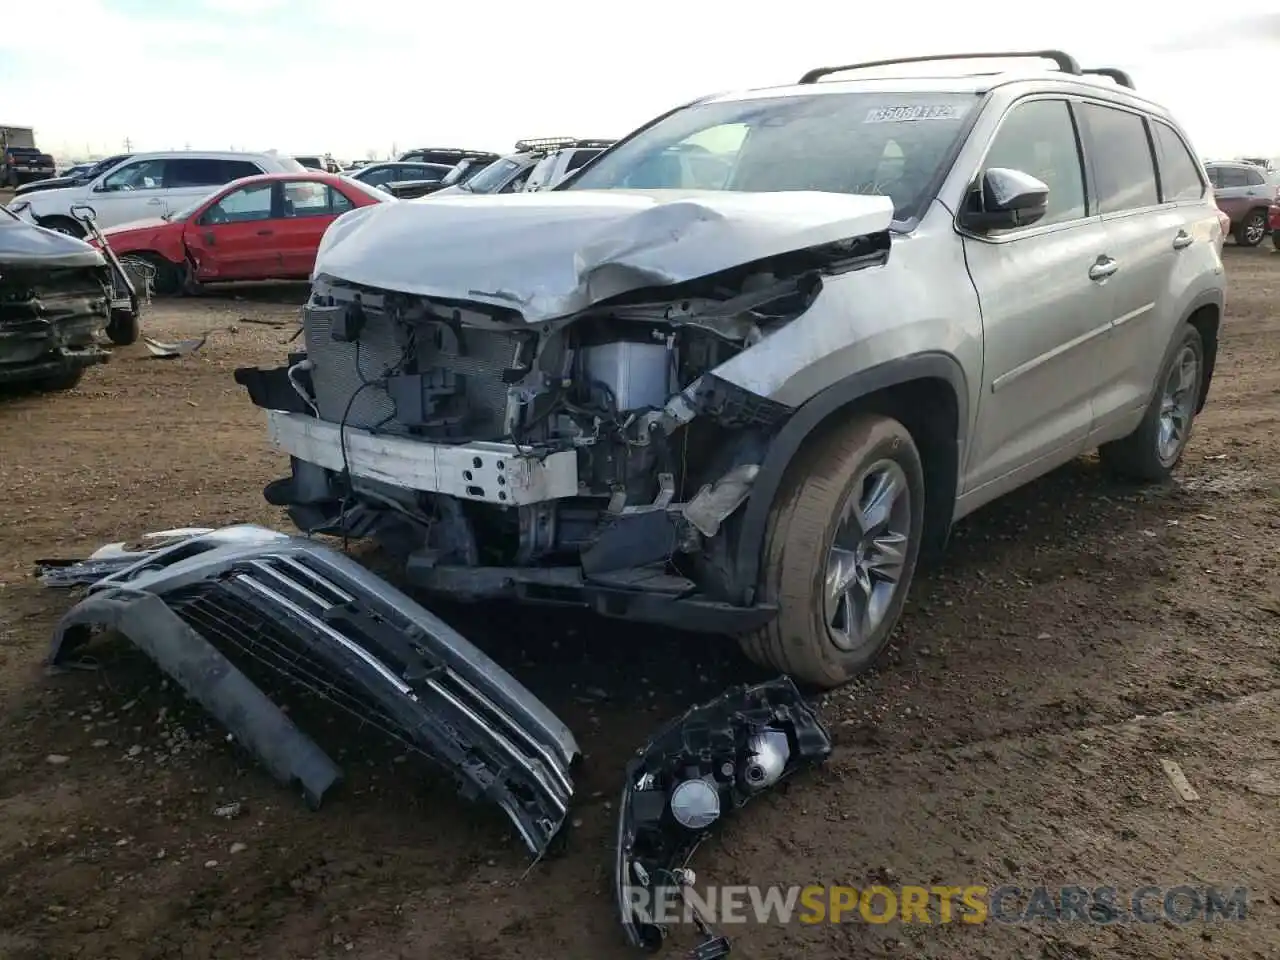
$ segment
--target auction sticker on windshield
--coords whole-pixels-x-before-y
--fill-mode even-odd
[[[867,113],[864,123],[875,123],[932,120],[953,120],[959,118],[960,113],[954,104],[917,104],[913,105],[890,106],[873,108]]]

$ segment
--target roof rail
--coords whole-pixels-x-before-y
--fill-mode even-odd
[[[520,140],[515,143],[515,152],[530,152],[556,149],[575,145],[579,139],[572,137],[550,137],[546,138],[533,138]]]
[[[1103,68],[1085,69],[1081,72],[1086,75],[1096,75],[1109,78],[1119,85],[1132,89],[1134,89],[1134,84],[1129,74],[1120,68]]]
[[[813,68],[801,77],[799,83],[804,84],[815,83],[824,77],[834,73],[892,65],[959,60],[988,59],[1051,59],[1062,72],[1080,76],[1082,71],[1077,61],[1066,53],[1056,50],[1035,51],[987,52],[920,56],[869,61],[838,66]]]

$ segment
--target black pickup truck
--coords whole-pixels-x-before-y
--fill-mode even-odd
[[[0,185],[11,188],[28,183],[54,177],[56,170],[56,165],[52,156],[33,147],[7,146],[3,148],[2,160],[0,164]]]

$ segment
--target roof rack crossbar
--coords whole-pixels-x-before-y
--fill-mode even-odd
[[[1102,68],[1085,69],[1081,72],[1085,75],[1094,75],[1106,77],[1111,79],[1121,86],[1134,89],[1134,84],[1129,74],[1121,69],[1115,68],[1104,67]]]
[[[992,59],[1051,59],[1062,72],[1080,76],[1082,71],[1077,61],[1065,52],[1054,50],[1034,51],[989,52],[918,56],[869,61],[838,66],[814,68],[803,75],[798,83],[811,84],[831,74],[855,70],[894,65],[957,60]]]

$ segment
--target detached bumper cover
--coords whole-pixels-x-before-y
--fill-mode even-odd
[[[49,660],[59,664],[87,639],[93,626],[107,626],[125,634],[261,759],[277,780],[300,783],[309,802],[316,804],[341,775],[335,765],[242,672],[265,668],[452,770],[465,796],[490,800],[506,812],[532,853],[542,855],[562,826],[573,790],[569,772],[580,751],[565,725],[506,671],[434,615],[351,559],[317,543],[251,525],[194,534],[153,550],[139,551],[126,566],[116,544],[81,578],[73,563],[45,580],[63,586],[106,572],[57,626]]]
[[[766,683],[733,688],[707,704],[693,708],[660,731],[628,764],[620,807],[615,865],[616,901],[627,940],[634,946],[657,950],[666,935],[661,914],[678,906],[692,874],[684,868],[696,848],[718,822],[759,794],[802,769],[825,762],[832,749],[830,735],[789,678],[783,677]],[[729,953],[729,943],[700,922],[706,939],[694,954],[711,960]]]

